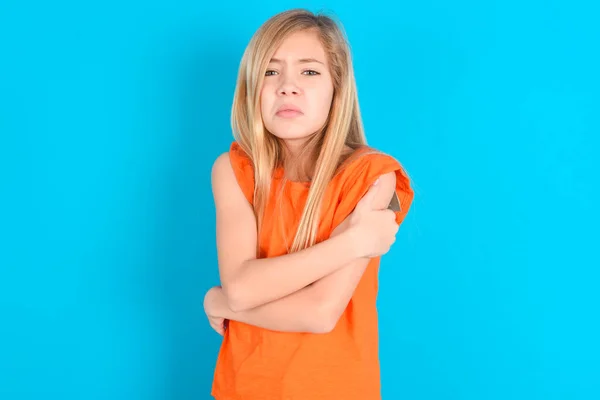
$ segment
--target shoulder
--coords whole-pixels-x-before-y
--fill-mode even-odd
[[[389,204],[391,196],[394,202],[398,202],[397,206],[400,210],[397,214],[399,222],[404,218],[413,200],[414,194],[409,176],[403,164],[390,154],[369,146],[362,146],[354,151],[344,163],[339,174],[341,192],[340,195],[350,199],[354,202],[361,198],[378,178],[378,190],[379,196],[378,205],[385,207]]]
[[[345,160],[340,167],[340,177],[344,181],[351,185],[356,179],[363,178],[371,183],[378,178],[382,176],[386,176],[385,180],[389,180],[408,179],[408,175],[402,165],[396,158],[389,154],[375,148],[365,145],[354,150]]]
[[[235,174],[231,162],[230,156],[228,152],[224,152],[217,157],[213,163],[211,171],[211,184],[214,190],[221,190],[231,186],[231,182],[235,182]]]
[[[238,143],[234,141],[231,144],[228,151],[222,153],[214,160],[212,167],[212,174],[226,174],[237,169],[252,168],[252,161],[248,154],[246,153]]]
[[[218,175],[222,175],[228,171],[232,170],[231,161],[230,157],[229,152],[223,152],[218,156],[213,163],[211,172],[213,176]]]
[[[233,142],[228,151],[220,154],[213,163],[211,173],[211,182],[214,190],[223,190],[227,191],[236,186],[240,188],[249,202],[252,202],[254,186],[254,178],[252,162],[250,158],[237,142]]]

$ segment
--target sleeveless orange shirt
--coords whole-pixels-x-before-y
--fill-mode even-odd
[[[217,360],[211,394],[218,400],[381,400],[378,349],[378,323],[376,305],[378,286],[378,271],[380,258],[373,258],[366,269],[347,307],[333,330],[325,334],[277,332],[235,321],[229,321]],[[394,171],[397,179],[396,191],[401,209],[396,215],[396,221],[400,224],[408,212],[414,196],[410,183],[399,162],[389,155],[371,152],[365,145],[343,164],[327,188],[319,224],[318,241],[326,240],[332,232],[351,212],[378,176]],[[286,254],[296,231],[308,193],[309,183],[283,180],[283,171],[280,167],[275,173],[259,239],[260,257],[273,257]],[[238,182],[248,201],[252,204],[254,187],[253,162],[237,143],[233,142],[228,153]]]

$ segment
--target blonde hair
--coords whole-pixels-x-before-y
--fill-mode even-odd
[[[316,243],[322,203],[328,185],[338,169],[347,146],[354,149],[366,144],[359,106],[350,50],[345,34],[340,26],[331,17],[301,9],[292,9],[275,15],[266,21],[256,32],[245,50],[240,64],[231,115],[231,123],[235,140],[253,161],[255,183],[253,205],[257,221],[258,229],[260,233],[265,209],[271,188],[271,182],[275,168],[281,165],[285,156],[282,142],[264,128],[260,111],[260,93],[267,66],[275,51],[290,34],[305,30],[316,30],[329,60],[334,89],[334,93],[329,115],[323,128],[311,137],[302,154],[313,156],[314,170],[306,203],[290,251],[297,251],[311,246]]]

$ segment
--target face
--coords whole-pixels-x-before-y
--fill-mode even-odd
[[[300,31],[289,36],[276,51],[267,68],[261,93],[261,111],[264,124],[267,130],[276,136],[284,140],[288,146],[292,148],[300,145],[313,134],[323,127],[329,113],[333,95],[333,84],[328,62],[325,51],[315,31]]]

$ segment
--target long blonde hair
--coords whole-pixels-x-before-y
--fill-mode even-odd
[[[360,112],[350,49],[345,34],[340,25],[329,16],[313,13],[304,9],[292,9],[278,14],[267,20],[256,32],[245,50],[240,64],[231,115],[231,124],[235,140],[253,161],[255,183],[253,205],[257,221],[258,229],[260,233],[265,209],[271,188],[271,182],[275,168],[283,163],[284,151],[282,142],[266,130],[263,124],[260,109],[260,93],[267,66],[275,51],[290,34],[305,30],[316,30],[327,55],[330,66],[334,89],[334,93],[329,115],[323,129],[311,137],[303,152],[312,155],[314,163],[314,171],[304,209],[290,251],[297,251],[311,246],[316,243],[322,203],[328,185],[338,169],[347,146],[354,149],[367,144]]]

